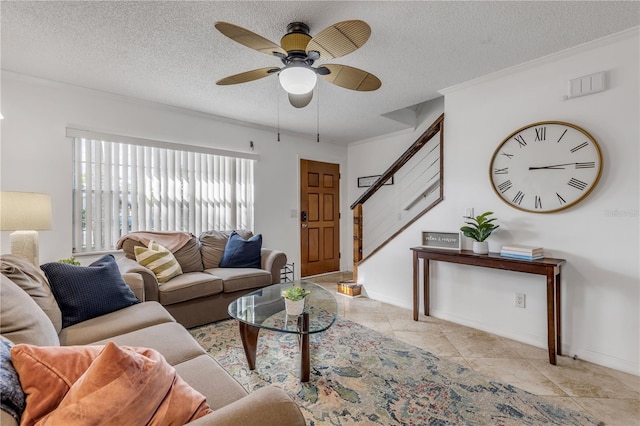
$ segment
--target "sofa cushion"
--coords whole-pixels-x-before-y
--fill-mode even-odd
[[[32,298],[50,319],[57,333],[59,333],[62,327],[62,316],[61,311],[55,299],[48,282],[43,272],[29,261],[21,256],[11,255],[5,254],[0,257],[0,265],[1,273],[28,293]]]
[[[272,277],[270,272],[261,269],[249,268],[213,268],[205,270],[210,274],[217,276],[223,280],[223,291],[226,293],[231,293],[237,291],[263,287],[266,286],[271,285]]]
[[[206,273],[196,272],[184,274],[174,278],[165,284],[159,287],[158,295],[158,299],[161,304],[166,306],[172,304],[220,293],[223,291],[223,284],[220,278]]]
[[[261,268],[261,263],[262,234],[253,236],[246,240],[234,231],[230,235],[224,250],[223,257],[219,264],[220,268]]]
[[[112,338],[92,342],[91,345],[105,345],[107,342],[112,341],[121,346],[134,346],[150,348],[156,350],[161,353],[169,364],[174,365],[199,356],[206,353],[202,347],[191,336],[182,325],[175,322],[154,325],[138,330],[112,337]]]
[[[13,342],[0,335],[0,408],[11,415],[19,423],[26,404],[25,396],[20,383],[18,375],[11,361],[10,351],[13,346]]]
[[[150,301],[133,305],[123,309],[109,313],[99,317],[84,321],[62,329],[59,337],[61,345],[79,345],[88,344],[100,340],[112,338],[119,335],[159,324],[175,322],[174,318],[157,302]]]
[[[62,312],[62,328],[66,327],[140,302],[123,280],[113,254],[109,254],[102,257],[87,267],[77,266],[55,262],[45,264],[41,266],[50,282],[54,295]]]
[[[0,275],[0,333],[16,344],[21,343],[27,343],[46,346],[56,346],[60,344],[57,333],[49,318],[29,295],[4,275]]]
[[[137,403],[139,408],[155,398],[159,399],[151,404],[155,409],[164,400],[168,401],[171,408],[176,410],[180,399],[166,394],[178,383],[178,390],[187,390],[187,395],[197,396],[198,401],[195,405],[200,407],[204,398],[196,393],[185,383],[177,377],[174,369],[168,365],[158,352],[148,348],[119,348],[114,342],[103,346],[38,347],[31,345],[17,345],[12,349],[11,354],[22,385],[27,394],[27,403],[22,422],[28,424],[32,424],[58,408],[64,409],[69,406],[64,401],[68,392],[72,392],[67,402],[78,402],[86,393],[100,396],[77,414],[82,415],[103,409],[102,415],[114,424],[132,423],[146,425],[146,421],[139,422],[130,420],[135,416],[129,412],[125,419],[109,419],[109,407],[123,408],[127,402]],[[114,401],[125,393],[120,384],[136,392],[128,395],[124,400]],[[69,418],[48,419],[53,424],[69,424]],[[167,416],[169,407],[165,407],[158,413],[162,416]],[[124,371],[129,371],[130,377],[123,377]],[[84,419],[88,425],[97,423]],[[110,382],[112,387],[103,385]],[[123,383],[119,382],[122,378],[126,379]],[[188,401],[187,406],[194,405]]]
[[[151,241],[148,247],[143,247],[139,246],[134,249],[136,257],[136,261],[153,272],[156,276],[157,280],[160,285],[183,273],[179,263],[171,252],[157,242]]]
[[[42,423],[55,424],[111,424],[115,425],[128,424],[157,424],[161,425],[184,424],[212,412],[207,405],[205,397],[196,391],[177,375],[175,369],[168,364],[159,353],[151,349],[137,350],[130,348],[122,348],[111,342],[107,344],[83,374],[70,388],[56,409],[42,419]]]
[[[217,231],[214,230],[201,233],[199,237],[201,248],[202,261],[204,269],[217,268],[222,259],[226,244],[232,231]],[[251,231],[243,230],[234,231],[244,239],[248,239],[253,235]]]
[[[179,375],[196,390],[205,396],[210,407],[214,410],[219,409],[247,395],[247,391],[209,355],[202,355],[198,357],[173,366]],[[250,415],[259,415],[259,413],[251,413]],[[241,425],[240,421],[236,424]]]
[[[192,272],[200,272],[204,271],[200,249],[200,241],[193,235],[186,244],[180,248],[172,252],[181,267],[183,273]],[[131,238],[127,238],[122,243],[122,249],[124,252],[126,257],[133,260],[136,260],[135,253],[135,247],[146,247],[146,245]]]

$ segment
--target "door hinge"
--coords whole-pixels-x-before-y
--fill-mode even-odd
[[[341,219],[341,213],[339,213],[339,219]]]
[[[341,253],[339,253],[339,259],[341,259]]]

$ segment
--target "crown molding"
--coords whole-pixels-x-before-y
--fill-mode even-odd
[[[439,90],[439,94],[446,95],[477,85],[537,67],[541,65],[552,63],[575,55],[584,52],[592,50],[596,48],[606,46],[624,40],[636,37],[640,37],[640,26],[630,29],[572,47],[510,67],[452,86]]]

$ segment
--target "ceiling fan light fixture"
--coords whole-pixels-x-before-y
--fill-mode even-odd
[[[291,67],[287,67],[279,72],[279,80],[283,89],[289,93],[297,95],[307,94],[313,90],[317,81],[317,75],[315,71],[310,68],[299,66],[295,66]]]

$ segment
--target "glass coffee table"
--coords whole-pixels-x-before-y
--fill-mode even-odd
[[[232,302],[228,308],[228,313],[239,322],[239,330],[244,350],[250,370],[255,370],[258,334],[261,328],[279,332],[297,334],[300,352],[300,382],[309,382],[310,372],[309,334],[323,332],[333,325],[337,316],[337,301],[331,292],[316,284],[308,281],[295,281],[287,283],[275,284],[255,291],[239,298]],[[296,316],[287,315],[285,309],[285,303],[281,293],[292,286],[298,286],[311,292],[306,298],[304,313]]]

